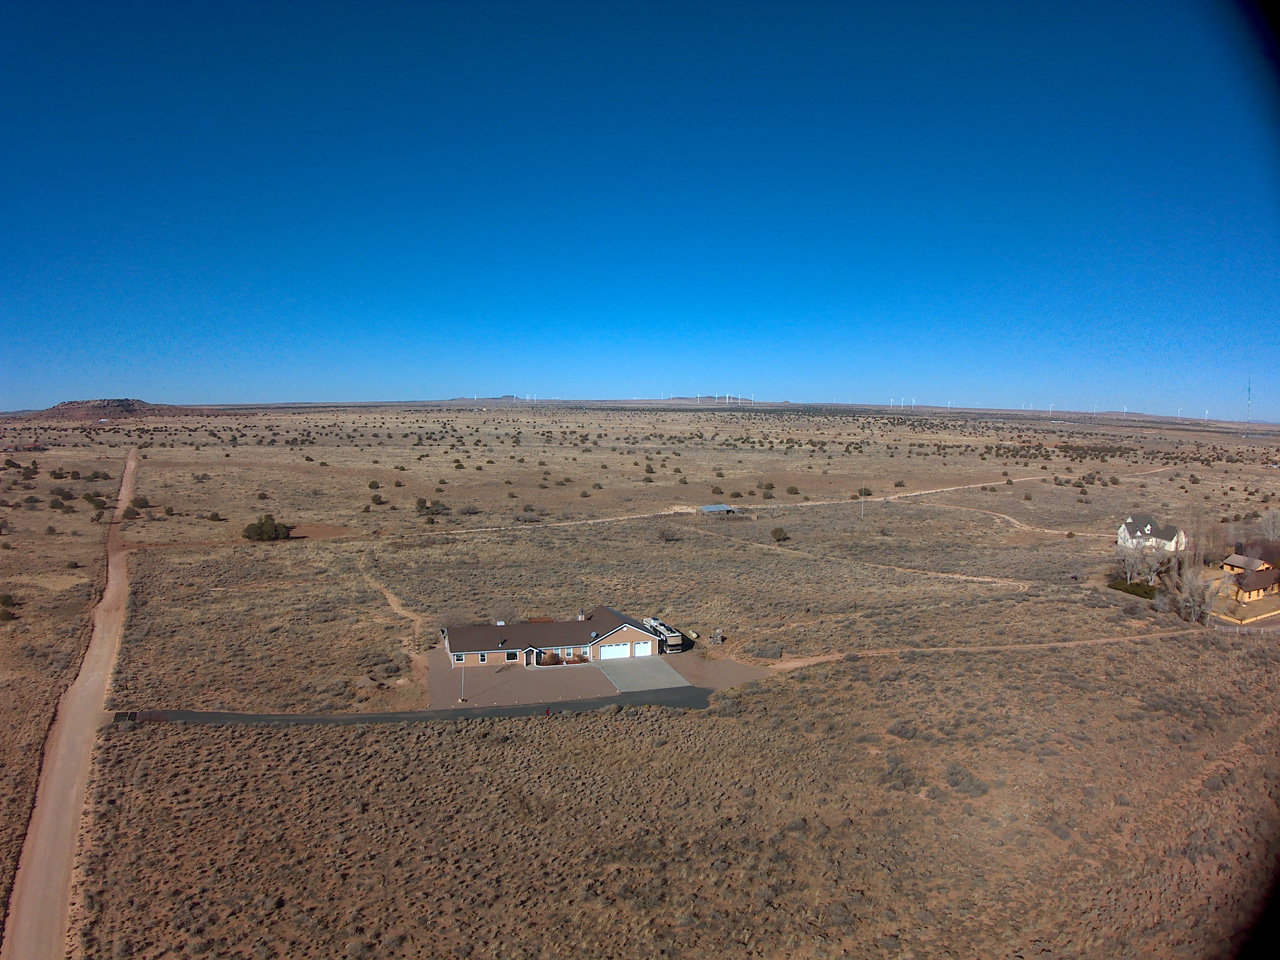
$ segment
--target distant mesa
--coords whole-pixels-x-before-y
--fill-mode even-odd
[[[111,420],[155,416],[169,416],[197,412],[198,408],[156,404],[136,399],[95,399],[63,402],[33,415],[40,418],[66,420]]]

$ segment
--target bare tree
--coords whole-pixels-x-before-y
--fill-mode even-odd
[[[1263,512],[1259,525],[1259,529],[1263,538],[1272,541],[1280,539],[1280,510],[1269,508]]]
[[[1147,585],[1154,586],[1162,572],[1174,562],[1173,555],[1159,549],[1144,551],[1142,575]]]
[[[1115,550],[1115,556],[1127,584],[1132,584],[1134,580],[1142,576],[1147,566],[1146,559],[1141,548],[1134,546],[1126,546],[1116,545]]]
[[[1173,557],[1165,573],[1163,590],[1157,599],[1157,608],[1175,613],[1183,620],[1192,623],[1202,623],[1206,622],[1211,609],[1221,590],[1225,579],[1207,576],[1200,556],[1194,552],[1183,552]]]

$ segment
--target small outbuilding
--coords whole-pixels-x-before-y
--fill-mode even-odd
[[[1233,553],[1222,562],[1222,569],[1226,572],[1232,574],[1248,574],[1272,569],[1272,565],[1262,559],[1246,557],[1238,553]]]

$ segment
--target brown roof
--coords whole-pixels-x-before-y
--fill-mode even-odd
[[[1237,582],[1240,589],[1246,592],[1252,592],[1266,589],[1280,582],[1280,570],[1269,569],[1245,574],[1237,575]]]
[[[490,624],[450,627],[446,628],[447,648],[452,653],[487,652],[589,645],[624,626],[630,626],[652,636],[658,636],[637,621],[601,604],[588,612],[583,620],[552,622],[532,622],[512,623],[501,626]]]
[[[1235,567],[1239,569],[1256,572],[1256,571],[1268,569],[1271,565],[1260,559],[1246,557],[1236,553],[1234,553],[1223,561],[1223,565]]]

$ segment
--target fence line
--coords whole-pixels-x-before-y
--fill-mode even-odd
[[[1280,625],[1265,627],[1255,627],[1244,625],[1238,625],[1225,624],[1215,621],[1211,625],[1215,631],[1228,632],[1239,634],[1275,634],[1280,633]]]

